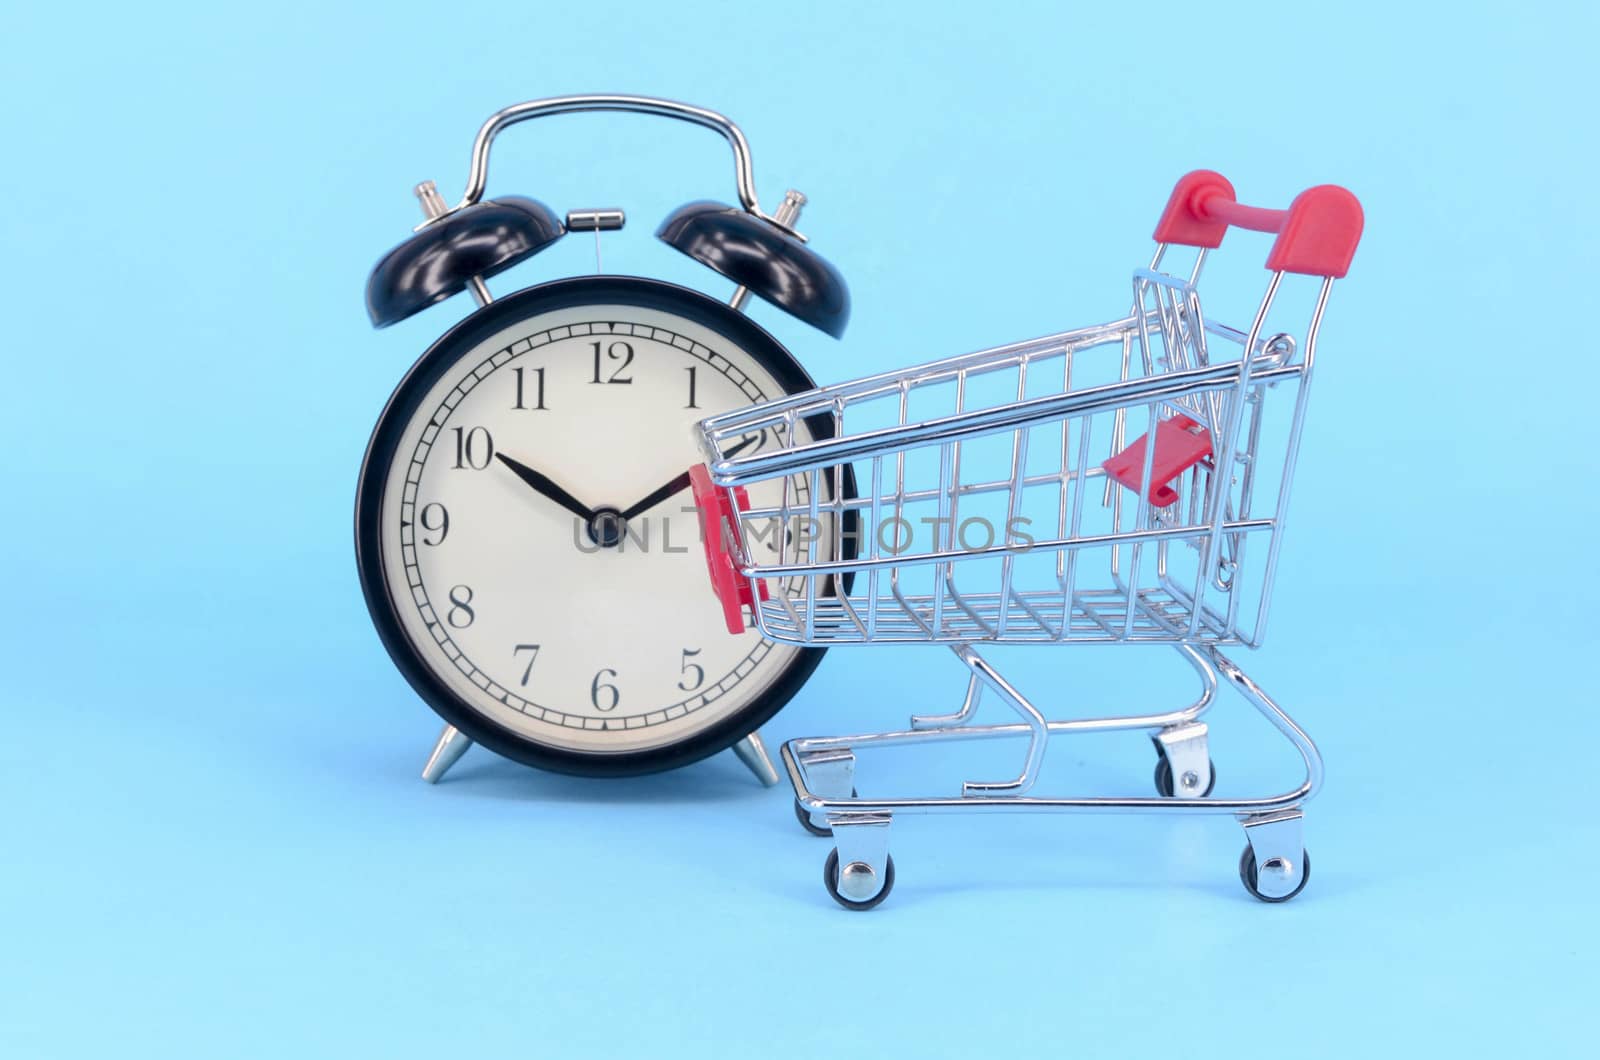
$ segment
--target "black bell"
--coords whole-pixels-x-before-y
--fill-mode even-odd
[[[463,290],[473,277],[486,278],[503,271],[535,255],[566,233],[559,219],[545,204],[523,197],[509,197],[472,204],[428,226],[387,253],[374,268],[367,283],[366,303],[373,326],[385,328]]]
[[[779,228],[747,212],[714,202],[702,201],[681,206],[666,219],[656,233],[660,239],[801,320],[837,338],[843,334],[849,319],[850,301],[847,286],[838,270],[806,245]]]

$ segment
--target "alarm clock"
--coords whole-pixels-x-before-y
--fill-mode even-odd
[[[778,780],[757,729],[789,700],[818,664],[823,651],[727,635],[719,606],[704,591],[704,561],[686,468],[698,459],[690,428],[705,416],[815,387],[792,353],[742,312],[751,293],[836,338],[844,332],[851,306],[845,281],[794,228],[804,197],[792,190],[771,215],[757,203],[749,146],[738,126],[719,113],[664,99],[590,94],[525,102],[494,113],[476,133],[465,195],[448,207],[430,181],[416,187],[425,218],[370,274],[365,295],[371,322],[381,329],[466,290],[479,307],[430,346],[403,377],[378,418],[360,471],[355,510],[356,560],[365,602],[387,653],[416,694],[446,722],[422,775],[436,783],[474,742],[520,763],[566,773],[615,778],[678,767],[731,747],[766,784]],[[692,201],[665,218],[655,235],[736,285],[726,300],[660,280],[615,274],[561,278],[493,298],[484,281],[532,258],[568,233],[621,230],[627,218],[621,209],[579,209],[560,217],[542,202],[519,196],[484,199],[491,142],[508,126],[536,118],[587,111],[625,111],[676,119],[715,130],[733,149],[738,206]],[[854,482],[819,479],[800,476],[776,488],[802,509],[836,513]],[[741,440],[741,452],[831,437],[832,419],[822,415]],[[845,536],[822,527],[776,530],[765,546],[774,552],[820,547],[854,555]]]

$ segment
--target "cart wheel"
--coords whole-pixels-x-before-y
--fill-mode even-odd
[[[797,799],[792,805],[799,824],[809,833],[816,836],[827,837],[833,835],[830,827],[820,827],[813,823],[808,812],[800,804]]]
[[[839,856],[837,848],[833,848],[825,862],[823,882],[829,894],[842,906],[847,909],[861,911],[870,910],[884,901],[892,889],[895,881],[895,870],[892,856],[886,855],[883,884],[879,892],[867,900],[857,901],[841,895],[839,888]]]
[[[1249,893],[1261,901],[1274,904],[1288,901],[1298,895],[1305,887],[1309,880],[1311,869],[1309,854],[1302,849],[1302,869],[1299,883],[1290,893],[1277,897],[1270,897],[1263,894],[1258,890],[1258,873],[1253,848],[1248,842],[1241,856],[1239,867],[1239,875],[1244,886]]]
[[[793,804],[793,808],[798,821],[805,830],[814,836],[827,837],[832,835],[832,830],[828,827],[815,825],[812,821],[808,812],[804,810],[797,799]],[[852,788],[851,799],[858,797],[856,789]]]
[[[1160,755],[1154,771],[1154,785],[1158,794],[1164,797],[1174,797],[1175,789],[1170,762],[1164,755]],[[1199,794],[1201,798],[1208,797],[1214,788],[1216,779],[1216,773],[1214,762],[1208,759],[1210,778],[1205,790]]]

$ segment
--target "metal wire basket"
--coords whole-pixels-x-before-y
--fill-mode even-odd
[[[908,731],[792,741],[783,750],[804,825],[838,839],[826,882],[840,903],[859,908],[880,902],[891,884],[886,831],[894,813],[974,809],[1114,810],[1234,813],[1250,838],[1240,869],[1247,889],[1267,901],[1285,900],[1303,888],[1309,866],[1301,842],[1301,805],[1319,787],[1322,763],[1311,740],[1218,648],[1259,646],[1265,630],[1323,314],[1334,279],[1345,275],[1361,233],[1361,210],[1353,195],[1337,186],[1312,187],[1283,212],[1239,205],[1226,179],[1202,170],[1180,180],[1157,227],[1154,259],[1134,273],[1132,310],[1113,321],[823,388],[706,419],[698,430],[707,465],[692,472],[705,526],[709,569],[733,631],[752,623],[771,640],[804,645],[935,643],[948,645],[971,673],[962,707],[951,713],[915,716]],[[979,644],[1170,644],[1201,676],[1201,697],[1182,710],[1110,719],[1051,721],[977,654]],[[964,783],[960,797],[864,800],[853,795],[854,748],[867,744],[1024,735],[1029,743],[1017,778]],[[1212,780],[1204,713],[1221,674],[1290,738],[1306,761],[1306,782],[1290,793],[1259,799],[1209,799]],[[1151,728],[1158,752],[1158,799],[1030,797],[1052,732]],[[1267,262],[1270,277],[1249,326],[1241,330],[1207,319],[1198,292],[1205,259],[1231,225],[1279,233]],[[1267,327],[1286,275],[1319,277],[1302,338]],[[1020,725],[976,725],[972,721],[985,688],[1022,716]],[[768,479],[782,482],[777,505],[750,506],[743,489]],[[824,440],[795,443],[797,423],[826,417],[834,428]],[[1180,268],[1174,246],[1196,248]]]

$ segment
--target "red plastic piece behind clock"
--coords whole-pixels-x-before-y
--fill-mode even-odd
[[[690,468],[689,475],[695,504],[698,509],[702,541],[713,590],[721,605],[729,633],[742,634],[746,629],[743,607],[755,608],[757,596],[762,600],[770,598],[765,582],[758,582],[753,592],[751,580],[741,576],[736,566],[735,558],[724,546],[723,527],[729,528],[735,548],[743,549],[738,513],[749,508],[748,496],[743,486],[724,490],[715,486],[706,467],[698,464]]]

